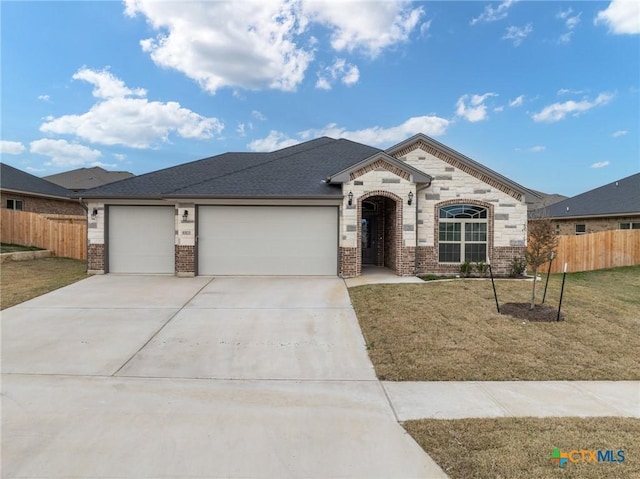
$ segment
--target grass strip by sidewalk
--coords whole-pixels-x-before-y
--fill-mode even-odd
[[[87,277],[86,270],[86,262],[67,258],[45,258],[33,260],[9,262],[3,263],[0,267],[0,309],[5,309],[33,298],[75,282]]]
[[[493,478],[516,479],[544,478],[583,479],[611,479],[640,478],[640,419],[604,417],[600,418],[508,418],[441,420],[434,419],[409,421],[403,424],[406,430],[452,479],[478,479]],[[581,454],[579,463],[567,462],[562,468],[549,458],[555,447],[564,452],[587,450],[612,450],[615,459],[618,450],[624,450],[625,460],[621,462],[582,462]]]
[[[349,291],[378,378],[392,381],[472,380],[640,380],[637,360],[640,349],[640,266],[568,275],[563,304],[566,320],[558,323],[528,322],[497,313],[490,281],[476,280],[458,280],[446,282],[426,282],[422,284],[387,284],[356,287]],[[531,281],[500,280],[496,283],[500,302],[527,302],[530,294]],[[560,292],[561,275],[552,275],[545,304],[557,306]],[[544,282],[539,282],[540,299]]]

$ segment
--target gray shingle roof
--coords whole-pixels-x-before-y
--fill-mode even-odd
[[[73,170],[43,177],[46,180],[68,189],[76,191],[89,189],[135,176],[131,173],[126,171],[108,171],[98,166],[89,168],[80,168]]]
[[[381,150],[344,139],[337,140],[324,137],[269,153],[227,153],[138,176],[82,192],[83,198],[137,197],[289,197],[342,196],[340,187],[323,182],[328,176],[364,159]]]
[[[554,218],[592,216],[610,216],[628,214],[640,214],[640,172],[630,176],[556,203],[546,208],[545,215]]]
[[[50,196],[64,198],[69,198],[73,192],[60,186],[30,174],[6,164],[0,162],[0,187],[4,190],[10,190],[30,194]]]

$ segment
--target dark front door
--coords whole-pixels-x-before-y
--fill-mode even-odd
[[[375,264],[376,262],[377,239],[376,234],[377,231],[376,226],[376,217],[367,215],[362,217],[361,224],[361,237],[362,259],[362,264]]]

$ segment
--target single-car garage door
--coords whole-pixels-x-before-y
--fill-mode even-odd
[[[204,275],[337,275],[338,225],[338,207],[276,206],[200,206],[198,212],[198,274]]]
[[[116,273],[174,273],[175,241],[175,207],[155,206],[109,206],[108,213],[108,250],[109,272]]]

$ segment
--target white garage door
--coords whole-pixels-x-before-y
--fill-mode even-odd
[[[337,275],[338,228],[338,207],[248,206],[201,206],[198,212],[198,274],[205,275]]]
[[[174,273],[175,241],[175,207],[155,206],[110,206],[108,220],[108,248],[109,272],[116,273]]]

